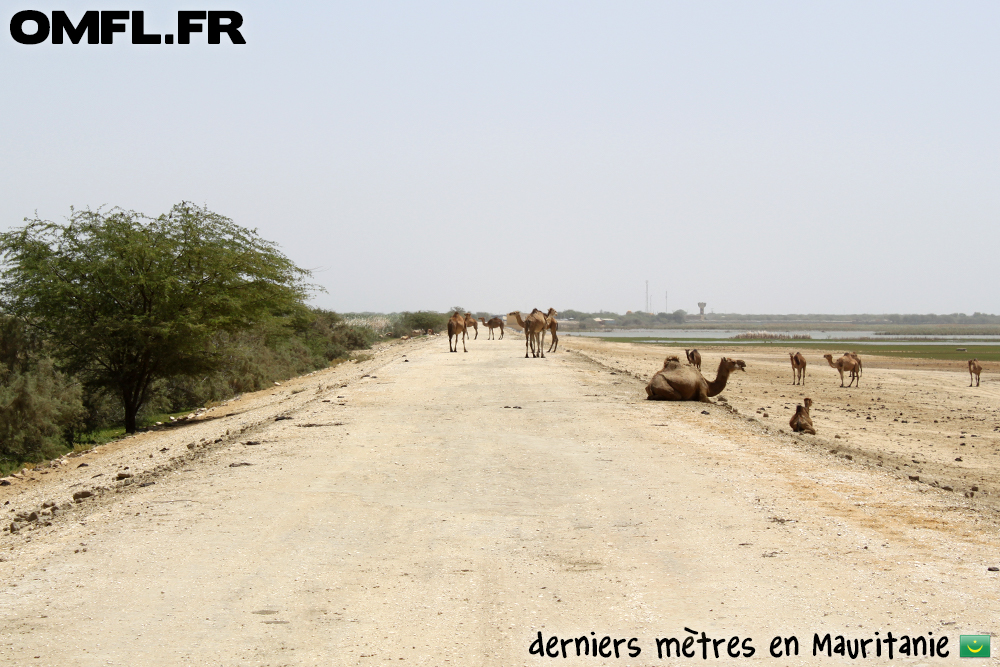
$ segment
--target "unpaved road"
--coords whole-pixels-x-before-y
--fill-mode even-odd
[[[751,638],[755,660],[780,664],[840,663],[846,659],[811,657],[813,632],[871,640],[875,634],[948,636],[949,658],[910,658],[906,664],[958,663],[958,635],[992,632],[1000,618],[1000,573],[996,513],[977,499],[901,479],[896,468],[830,453],[826,443],[779,433],[776,426],[717,406],[645,402],[642,382],[617,367],[641,356],[564,338],[571,351],[525,360],[522,340],[471,341],[468,354],[448,354],[443,336],[387,346],[361,365],[342,365],[218,407],[193,424],[132,438],[0,486],[5,521],[50,499],[65,508],[73,491],[94,489],[97,494],[52,517],[51,524],[0,533],[0,665],[366,665],[520,665],[552,662],[528,653],[536,636],[636,638],[637,658],[621,643],[620,658],[559,657],[558,664],[680,664],[657,656],[656,638],[690,636],[685,627],[716,639]],[[775,661],[767,653],[773,636],[798,636],[801,655]],[[725,395],[739,396],[739,377]]]

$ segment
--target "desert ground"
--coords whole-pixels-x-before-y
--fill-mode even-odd
[[[524,359],[524,341],[509,331],[504,341],[469,340],[467,353],[449,354],[444,335],[380,345],[368,359],[324,370],[216,406],[185,420],[6,478],[0,488],[0,665],[342,665],[532,665],[551,661],[529,652],[539,635],[561,664],[681,664],[691,660],[657,656],[657,638],[724,640],[692,645],[697,657],[731,662],[727,649],[769,662],[772,637],[782,652],[800,642],[799,654],[780,657],[780,665],[848,662],[850,657],[812,657],[812,634],[876,641],[888,635],[947,639],[948,657],[909,657],[906,664],[958,663],[958,635],[995,633],[1000,612],[1000,528],[1000,388],[996,369],[986,365],[981,386],[969,388],[967,370],[951,365],[867,357],[860,388],[840,388],[838,374],[810,353],[805,387],[793,386],[787,347],[703,348],[703,373],[712,380],[721,355],[745,360],[715,404],[647,401],[643,386],[675,349],[563,336],[559,350],[543,359]],[[790,434],[787,419],[805,396],[812,397],[816,436]],[[576,657],[577,637],[597,639],[608,658]]]

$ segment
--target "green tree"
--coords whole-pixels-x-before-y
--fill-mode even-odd
[[[224,361],[211,342],[216,335],[243,331],[273,316],[287,315],[303,307],[308,272],[299,268],[269,242],[225,217],[184,201],[155,219],[124,209],[72,211],[67,225],[27,218],[25,226],[0,235],[0,255],[4,262],[0,277],[0,303],[7,312],[42,333],[51,342],[53,351],[64,370],[116,393],[123,403],[126,432],[135,433],[137,412],[150,397],[151,386],[157,380],[213,371]]]

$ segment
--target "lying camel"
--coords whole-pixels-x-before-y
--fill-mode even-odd
[[[678,357],[672,356],[666,358],[663,368],[653,376],[646,388],[648,400],[698,401],[712,403],[709,398],[722,392],[732,371],[738,369],[745,372],[745,363],[741,360],[722,358],[714,381],[709,382],[695,366],[681,364]]]
[[[695,366],[700,372],[701,368],[702,357],[697,349],[689,350],[685,349],[685,353],[689,364]]]
[[[465,338],[467,334],[465,326],[465,317],[456,311],[449,320],[447,326],[449,341],[449,352],[457,352],[457,344],[460,336],[463,344],[463,351],[467,352],[465,344]],[[454,349],[452,349],[452,337],[455,337]]]
[[[801,384],[804,385],[804,377],[806,366],[806,361],[804,357],[801,353],[795,352],[797,353],[789,353],[792,367],[793,369],[793,385],[798,384],[801,380]]]
[[[857,360],[850,356],[846,355],[840,358],[834,364],[831,353],[824,355],[830,366],[838,370],[841,380],[841,387],[843,387],[844,372],[848,371],[850,375],[850,381],[847,387],[850,387],[857,380],[857,386],[860,387],[860,377],[859,372],[860,364]]]
[[[804,405],[797,405],[796,411],[789,422],[792,432],[803,432],[815,435],[816,433],[810,417],[809,410],[813,402],[811,398],[804,398]]]
[[[981,365],[976,358],[968,361],[969,370],[970,374],[970,386],[972,388],[973,374],[975,378],[975,386],[979,387],[980,375],[982,369]]]
[[[475,331],[475,336],[474,340],[478,338],[478,324],[475,318],[469,313],[465,313],[465,321],[466,331],[471,326]]]
[[[489,331],[489,339],[495,339],[495,334],[494,329],[499,328],[501,332],[500,338],[502,341],[504,334],[504,324],[502,318],[494,317],[487,321],[483,318],[480,319],[484,325],[488,327]]]

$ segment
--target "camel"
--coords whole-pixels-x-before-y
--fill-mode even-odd
[[[685,349],[685,353],[689,364],[695,366],[700,372],[701,368],[702,357],[697,349],[689,350]]]
[[[975,377],[975,386],[979,387],[980,374],[982,369],[981,365],[976,358],[968,361],[969,370],[970,374],[970,387],[972,387],[973,374]]]
[[[855,352],[849,351],[844,353],[844,356],[848,356],[852,358],[858,365],[858,372],[859,378],[863,373],[862,363],[860,358]]]
[[[465,344],[465,339],[467,335],[465,324],[465,317],[456,311],[449,320],[447,326],[449,341],[449,352],[457,352],[457,344],[460,336],[463,344],[463,351],[467,352]],[[455,337],[454,349],[452,349],[452,337]]]
[[[816,433],[809,414],[809,410],[813,402],[811,398],[804,398],[804,405],[797,405],[795,414],[792,417],[789,424],[793,432],[803,432],[815,435]]]
[[[528,317],[523,319],[520,311],[512,311],[508,316],[514,316],[519,326],[524,330],[526,338],[526,353],[525,358],[529,358],[529,346],[533,357],[545,357],[543,349],[545,331],[548,325],[547,318],[536,307]]]
[[[804,378],[806,367],[806,361],[804,357],[801,353],[795,352],[797,353],[789,353],[792,367],[793,369],[793,385],[798,384],[801,380],[801,384],[804,385]]]
[[[558,329],[558,324],[555,317],[559,314],[551,306],[546,316],[547,325],[552,337],[552,342],[548,351],[550,353],[554,352],[558,346],[558,337],[557,333]]]
[[[479,318],[482,322],[489,330],[489,334],[490,338],[495,339],[494,329],[499,327],[501,334],[500,339],[502,340],[504,336],[504,326],[503,319],[498,317],[494,317],[487,321],[483,318]]]
[[[470,326],[475,329],[475,336],[474,340],[478,338],[478,324],[475,318],[468,311],[465,315],[465,325],[467,330]]]
[[[723,358],[720,362],[715,380],[709,382],[695,366],[681,364],[677,355],[666,358],[663,368],[653,376],[646,388],[648,400],[698,401],[712,403],[709,398],[722,392],[732,371],[738,369],[745,372],[745,363],[741,360]]]
[[[846,354],[834,363],[831,354],[824,355],[830,366],[838,370],[841,378],[841,387],[844,387],[843,382],[844,372],[848,371],[850,375],[850,381],[847,387],[849,387],[857,380],[857,386],[860,387],[860,376],[859,374],[860,362],[854,358]]]

